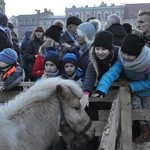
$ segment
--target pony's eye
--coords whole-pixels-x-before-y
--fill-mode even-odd
[[[80,110],[80,106],[78,106],[74,108],[76,109],[74,110]]]

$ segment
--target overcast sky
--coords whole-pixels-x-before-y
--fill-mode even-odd
[[[14,15],[33,14],[37,12],[35,12],[36,9],[41,10],[42,13],[44,9],[45,8],[50,9],[54,14],[55,15],[64,15],[65,13],[65,7],[70,8],[74,5],[78,7],[84,7],[85,5],[89,5],[87,6],[91,7],[95,5],[95,6],[99,6],[101,2],[100,0],[4,0],[6,4],[5,8],[5,12],[8,17],[10,17],[13,15]],[[109,3],[114,3],[117,5],[133,3],[149,3],[149,0],[117,0],[113,1],[107,0],[105,0],[103,1],[109,5],[111,4]]]

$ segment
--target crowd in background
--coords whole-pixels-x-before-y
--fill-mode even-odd
[[[150,54],[150,11],[146,11],[138,13],[137,24],[137,29],[132,29],[132,26],[128,23],[122,24],[119,16],[115,14],[109,15],[105,24],[105,29],[102,30],[100,20],[94,17],[89,18],[86,22],[82,22],[78,17],[74,16],[68,17],[65,23],[59,20],[55,21],[46,31],[42,26],[37,26],[32,33],[27,31],[20,47],[19,45],[17,35],[14,30],[13,24],[9,23],[6,15],[0,12],[0,91],[12,89],[23,81],[31,81],[38,82],[38,80],[44,80],[51,77],[55,77],[59,76],[65,79],[70,79],[79,83],[83,88],[84,93],[80,101],[82,107],[86,109],[92,119],[97,121],[98,117],[95,112],[103,107],[101,106],[89,104],[89,98],[90,96],[103,98],[106,95],[113,82],[123,78],[129,82],[128,89],[132,94],[132,105],[133,109],[140,108],[150,108],[150,60],[149,62]],[[140,143],[146,141],[150,138],[150,125],[149,121],[139,121],[141,133],[134,141]],[[98,145],[97,138],[92,144],[84,143],[78,150],[96,149]],[[110,109],[111,104],[106,106],[104,103],[103,109]]]

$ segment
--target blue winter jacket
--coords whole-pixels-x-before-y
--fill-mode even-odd
[[[126,76],[131,82],[129,82],[129,87],[131,91],[131,93],[134,93],[135,95],[142,96],[150,96],[150,66],[149,69],[148,67],[146,72],[136,72],[132,70],[128,70],[124,68],[123,67],[121,61],[118,59],[114,65],[104,74],[99,82],[97,87],[96,89],[97,91],[101,91],[105,93],[105,95],[108,91],[110,87],[113,83],[119,76],[123,69]]]

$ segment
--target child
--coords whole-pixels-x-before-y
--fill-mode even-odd
[[[90,51],[90,62],[87,68],[85,77],[84,78],[83,89],[84,93],[80,101],[84,109],[87,106],[89,106],[89,97],[92,93],[94,90],[94,88],[96,81],[100,80],[103,74],[107,72],[112,65],[116,62],[118,55],[118,47],[113,46],[112,42],[113,40],[113,36],[111,32],[107,31],[102,31],[98,32],[94,40],[93,46]]]
[[[20,84],[23,81],[24,77],[24,70],[19,66],[21,65],[17,64],[17,58],[18,58],[17,54],[14,50],[10,48],[8,48],[4,49],[1,53],[0,51],[0,91],[5,90],[9,90]]]
[[[149,62],[150,54],[150,50],[149,48],[145,46],[145,43],[142,37],[139,36],[134,34],[130,34],[128,35],[127,35],[122,44],[121,49],[118,54],[119,59],[117,61],[101,79],[97,87],[97,93],[101,96],[106,94],[113,81],[117,79],[121,71],[124,70],[124,73],[127,79],[129,80],[128,89],[132,94],[131,96],[132,100],[132,105],[133,109],[140,108],[150,108],[150,60]],[[140,136],[135,139],[135,142],[139,142],[138,143],[146,141],[150,138],[150,126],[149,126],[147,121],[139,121],[142,132]]]
[[[62,77],[66,79],[71,79],[76,81],[80,83],[81,85],[82,83],[83,73],[81,69],[76,66],[78,66],[78,62],[75,54],[71,53],[67,53],[63,56],[62,61]]]
[[[60,66],[61,64],[59,56],[57,52],[53,51],[49,51],[45,54],[44,61],[44,73],[41,78],[44,79],[51,77],[55,77],[60,75]]]

